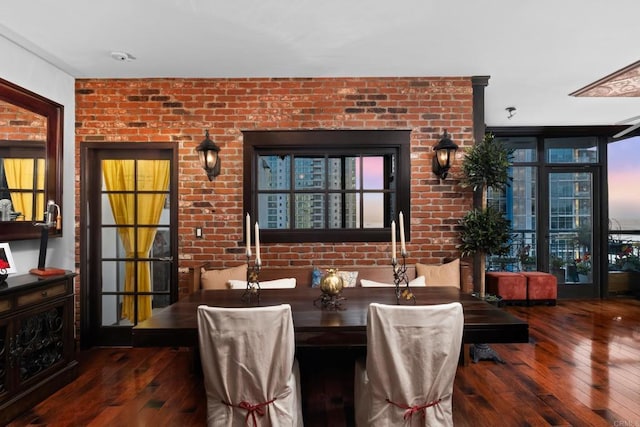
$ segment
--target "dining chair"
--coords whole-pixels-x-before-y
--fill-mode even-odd
[[[303,426],[298,363],[294,356],[295,348],[293,323],[290,304],[284,304],[275,306],[238,308],[226,308],[201,305],[197,307],[197,317],[200,354],[207,400],[207,426],[265,426],[280,427]]]
[[[453,384],[460,354],[464,321],[462,305],[458,302],[444,304],[416,306],[388,305],[373,303],[369,306],[367,318],[367,354],[365,360],[357,360],[355,368],[354,398],[356,426],[453,426],[452,403]]]

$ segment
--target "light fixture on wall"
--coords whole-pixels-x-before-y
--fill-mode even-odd
[[[458,147],[450,138],[446,130],[444,130],[444,134],[438,143],[433,148],[435,154],[432,161],[433,163],[433,172],[442,180],[446,179],[449,170],[454,156],[458,148]]]
[[[209,130],[206,130],[205,135],[205,139],[200,143],[196,149],[198,153],[201,166],[205,170],[210,181],[215,177],[219,175],[221,170],[221,162],[219,156],[220,148],[210,139]]]

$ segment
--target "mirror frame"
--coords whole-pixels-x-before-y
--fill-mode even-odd
[[[54,200],[60,207],[60,211],[64,213],[62,206],[62,158],[63,136],[63,122],[64,106],[12,83],[0,78],[0,100],[45,117],[47,123],[45,165],[45,201]],[[32,221],[0,221],[0,241],[21,240],[40,238],[42,233],[41,227],[36,227]],[[59,231],[53,227],[49,229],[49,236],[62,237],[62,227]]]

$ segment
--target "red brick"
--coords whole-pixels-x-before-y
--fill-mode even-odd
[[[393,128],[412,129],[411,141],[412,149],[411,241],[408,245],[410,260],[424,262],[442,262],[443,257],[458,256],[456,223],[472,205],[471,190],[461,188],[458,183],[460,156],[456,159],[448,180],[442,183],[434,177],[431,168],[432,149],[446,128],[460,147],[470,146],[473,141],[471,78],[412,77],[407,78],[281,78],[211,79],[81,79],[76,81],[76,170],[79,170],[80,145],[86,141],[173,142],[179,147],[179,217],[180,225],[179,268],[194,267],[205,261],[214,261],[216,268],[246,262],[241,245],[244,209],[242,205],[243,162],[242,131],[252,129],[366,129]],[[261,249],[264,262],[270,265],[388,265],[388,245],[384,242],[332,244],[328,243],[264,244]],[[205,128],[221,147],[223,173],[210,183],[198,164],[195,148],[204,137]],[[196,239],[192,229],[204,226],[205,239]],[[180,294],[185,295],[186,275],[180,274]],[[358,101],[375,102],[375,107],[358,107]],[[76,196],[79,201],[79,177],[76,177]],[[380,108],[383,113],[369,112],[369,108]],[[3,117],[0,113],[0,132]],[[81,210],[77,205],[76,218]]]

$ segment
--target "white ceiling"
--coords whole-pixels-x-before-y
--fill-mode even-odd
[[[77,78],[185,77],[471,76],[490,75],[485,95],[486,123],[491,126],[555,125],[612,125],[640,115],[640,97],[573,97],[568,94],[639,60],[640,52],[639,0],[509,0],[198,0],[116,0],[102,1],[76,0],[4,0],[0,2],[0,34],[29,50]],[[137,59],[131,61],[116,61],[110,56],[113,51],[127,52]],[[516,113],[510,120],[505,107],[516,106]]]

